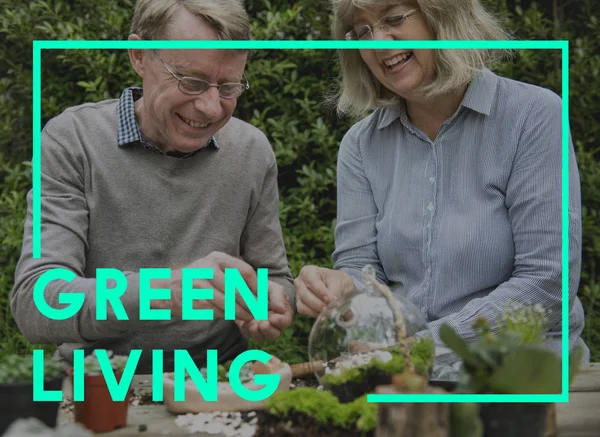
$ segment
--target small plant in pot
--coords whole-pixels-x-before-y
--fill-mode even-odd
[[[258,422],[255,437],[296,437],[300,436],[323,437],[374,437],[377,421],[377,405],[373,403],[367,403],[366,395],[347,403],[341,403],[337,397],[330,392],[308,387],[303,387],[294,390],[279,392],[270,397],[267,401],[264,409],[257,412]]]
[[[441,326],[440,336],[445,345],[456,353],[463,363],[456,391],[483,394],[561,394],[562,361],[560,357],[544,345],[544,329],[547,324],[546,312],[537,304],[536,306],[512,306],[503,314],[497,329],[493,330],[487,318],[480,318],[472,325],[477,337],[473,342],[467,343],[448,325]],[[544,437],[546,431],[548,411],[551,404],[545,403],[483,403],[474,408],[456,405],[454,408],[456,417],[462,419],[455,421],[455,429],[459,429],[465,416],[463,408],[468,408],[471,413],[466,422],[473,421],[472,414],[477,414],[482,425],[480,434],[464,434],[475,437],[497,437],[510,435],[512,437]],[[579,367],[583,352],[582,348],[576,348],[571,353],[569,359],[570,376],[569,381],[573,379]]]
[[[95,351],[85,357],[84,364],[85,373],[84,378],[84,399],[80,401],[73,401],[74,407],[75,421],[81,424],[91,431],[96,433],[112,431],[126,426],[131,391],[129,388],[124,401],[114,401],[112,397],[101,369]],[[110,350],[107,354],[117,382],[119,382],[127,361],[127,356],[114,355]],[[73,375],[71,369],[70,376],[73,384]]]
[[[0,358],[0,436],[6,431],[12,422],[20,418],[34,417],[40,420],[49,427],[54,428],[56,424],[60,401],[33,401],[33,355],[11,355]],[[44,361],[44,390],[61,390],[65,374],[60,364],[47,356]]]

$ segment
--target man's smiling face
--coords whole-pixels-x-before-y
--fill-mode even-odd
[[[135,112],[141,131],[147,140],[164,151],[190,152],[206,145],[212,136],[229,121],[237,104],[237,99],[224,99],[220,97],[217,89],[213,86],[200,95],[187,95],[180,90],[178,80],[171,75],[168,68],[180,76],[190,76],[216,84],[231,82],[242,82],[247,59],[247,53],[228,50],[158,50],[156,54],[151,51],[132,55],[134,67],[143,80],[143,97],[136,102]],[[214,40],[219,38],[217,32],[205,22],[191,14],[182,7],[178,14],[169,26],[169,40]]]

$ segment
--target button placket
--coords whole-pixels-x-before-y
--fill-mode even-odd
[[[434,142],[430,142],[433,165],[432,167],[433,173],[429,175],[428,180],[430,184],[430,200],[426,208],[429,212],[427,227],[426,267],[425,278],[426,276],[426,287],[428,292],[432,281],[431,274],[431,247],[433,236],[433,221],[436,209],[436,202],[438,167],[438,157],[436,145]],[[425,304],[421,309],[425,316],[429,319],[428,310],[426,309],[432,305],[433,301],[430,291],[424,297]]]

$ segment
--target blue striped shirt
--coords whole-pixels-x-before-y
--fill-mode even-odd
[[[471,326],[478,316],[486,316],[493,324],[509,304],[541,305],[550,312],[550,347],[561,353],[562,268],[561,131],[561,98],[550,90],[501,77],[485,68],[472,82],[455,114],[442,124],[436,139],[432,140],[409,121],[404,102],[394,108],[379,108],[351,128],[343,138],[338,157],[338,206],[335,236],[334,268],[347,271],[361,287],[360,269],[367,263],[374,265],[380,281],[389,284],[395,293],[402,293],[423,310],[435,340],[440,343],[438,332],[440,326],[446,322],[469,342],[475,335]],[[584,322],[583,309],[577,296],[581,265],[581,206],[579,176],[571,140],[569,146],[569,238],[570,346],[579,341]]]

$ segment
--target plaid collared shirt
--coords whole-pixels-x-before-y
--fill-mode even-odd
[[[173,156],[181,158],[187,158],[192,156],[202,149],[187,153],[177,152],[164,152],[159,149],[147,141],[140,132],[138,124],[135,117],[134,106],[134,102],[142,97],[143,89],[136,87],[129,87],[124,89],[119,101],[117,110],[118,114],[118,146],[121,147],[135,143],[139,143],[144,147],[157,153],[169,156]],[[218,150],[219,146],[215,138],[211,136],[208,145]]]

